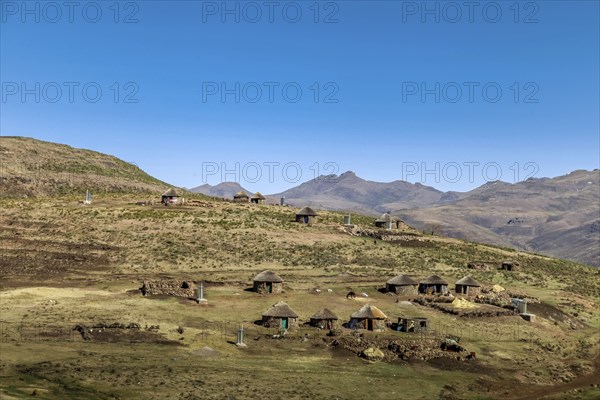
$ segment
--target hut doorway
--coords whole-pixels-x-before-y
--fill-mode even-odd
[[[309,223],[309,216],[305,216],[303,217],[304,219],[304,223],[307,224]]]
[[[272,293],[273,287],[272,289],[272,284],[271,282],[267,282],[266,285],[266,292],[268,293]]]
[[[282,318],[281,321],[281,328],[287,330],[288,326],[288,318]]]
[[[368,319],[367,322],[367,329],[372,331],[373,329],[373,321],[370,319]]]

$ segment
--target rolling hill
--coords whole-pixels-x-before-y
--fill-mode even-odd
[[[460,199],[448,204],[412,210],[395,210],[409,223],[420,228],[433,227],[443,234],[455,237],[514,247],[562,258],[576,260],[596,266],[600,266],[600,234],[599,171],[579,171],[555,178],[532,179],[514,184],[499,182],[491,182],[463,195]]]
[[[51,143],[29,138],[20,137],[0,136],[0,197],[24,197],[82,193],[82,198],[88,188],[94,193],[125,192],[163,192],[169,185],[149,175],[138,167],[112,156],[89,150],[78,149],[62,144]]]

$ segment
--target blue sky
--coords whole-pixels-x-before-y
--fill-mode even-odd
[[[134,163],[160,179],[182,187],[236,180],[249,189],[273,194],[321,174],[351,170],[367,180],[386,181],[402,179],[446,190],[468,190],[497,177],[510,183],[528,176],[559,176],[576,169],[599,168],[600,13],[598,1],[481,2],[471,10],[461,2],[349,1],[246,2],[158,1],[114,2],[81,2],[71,10],[62,3],[2,1],[0,41],[1,108],[0,135],[28,136],[109,153]]]

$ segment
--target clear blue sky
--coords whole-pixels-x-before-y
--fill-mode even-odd
[[[228,2],[224,10],[221,2],[173,1],[102,2],[81,2],[73,10],[59,2],[60,9],[43,2],[2,1],[0,42],[1,104],[1,135],[29,136],[113,154],[174,185],[188,187],[222,181],[221,167],[236,171],[225,175],[252,190],[273,193],[289,188],[320,173],[354,171],[363,178],[380,181],[404,179],[448,190],[469,190],[502,173],[501,180],[512,182],[534,172],[537,177],[562,175],[576,169],[599,168],[599,78],[599,1],[548,1],[526,2],[481,2],[471,10],[461,2],[424,2],[381,1],[293,2]],[[263,174],[256,180],[257,164]],[[296,179],[298,164],[303,175]],[[433,171],[422,176],[423,167]]]

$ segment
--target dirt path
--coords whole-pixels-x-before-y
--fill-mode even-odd
[[[507,400],[535,400],[542,399],[547,396],[555,395],[567,392],[575,389],[587,387],[591,385],[600,385],[600,354],[599,352],[594,361],[594,370],[591,374],[579,377],[567,383],[550,386],[536,387],[524,387],[519,390],[519,394],[506,397]]]

